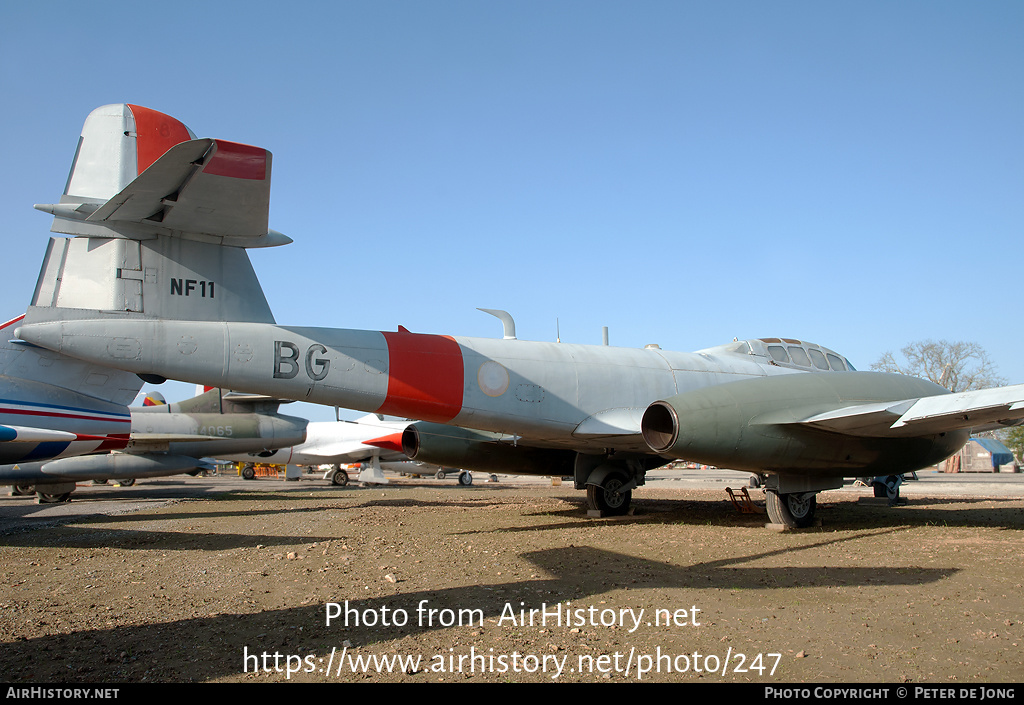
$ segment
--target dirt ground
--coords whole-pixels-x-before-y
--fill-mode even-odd
[[[764,529],[764,516],[737,514],[721,491],[642,488],[634,494],[635,515],[617,519],[587,519],[583,494],[570,487],[426,484],[365,488],[283,483],[119,515],[84,518],[36,529],[6,528],[0,535],[0,665],[6,682],[264,682],[606,681],[891,683],[1024,682],[1022,586],[1024,579],[1024,499],[911,496],[903,508],[860,501],[871,492],[827,492],[819,496],[820,528],[781,534]]]

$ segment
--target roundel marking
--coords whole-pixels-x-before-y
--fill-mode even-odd
[[[478,371],[477,378],[478,384],[481,390],[486,395],[490,397],[496,397],[500,396],[508,389],[509,383],[509,375],[507,369],[499,363],[492,360],[488,360],[481,365]]]

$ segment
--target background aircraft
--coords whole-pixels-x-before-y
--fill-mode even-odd
[[[353,421],[311,422],[307,425],[305,442],[295,446],[280,448],[272,453],[261,453],[257,459],[253,454],[216,455],[218,459],[246,462],[260,462],[269,464],[310,466],[329,465],[333,467],[323,476],[336,485],[345,485],[350,479],[343,465],[359,463],[363,465],[358,479],[361,483],[384,484],[389,482],[383,474],[384,469],[411,474],[431,474],[442,480],[451,471],[425,463],[410,462],[401,447],[401,435],[411,421],[373,414],[368,414]],[[458,471],[459,484],[472,485],[472,474],[467,471]]]
[[[131,106],[105,106],[88,116],[67,188],[59,203],[36,207],[55,215],[53,230],[77,237],[51,240],[31,307],[17,333],[21,339],[73,357],[138,373],[146,380],[179,379],[379,413],[425,419],[406,430],[402,447],[414,458],[472,469],[573,476],[594,509],[611,514],[625,511],[647,471],[676,457],[763,474],[769,514],[774,522],[800,527],[813,520],[816,492],[840,486],[845,477],[905,473],[941,460],[964,444],[972,426],[1015,422],[1024,417],[1024,385],[954,395],[928,381],[896,375],[855,371],[840,355],[819,346],[787,338],[751,339],[691,353],[446,336],[320,328],[276,326],[244,248],[283,244],[289,239],[267,228],[271,158],[267,150],[215,140],[197,140],[175,119]]]
[[[139,478],[175,475],[213,466],[202,458],[231,453],[270,454],[278,448],[303,442],[306,431],[306,420],[277,413],[279,401],[256,395],[222,394],[220,389],[214,389],[179,403],[150,403],[149,397],[142,407],[130,407],[130,435],[116,452],[94,452],[76,457],[44,462],[24,463],[0,471],[0,482],[14,484],[17,495],[35,491],[42,501],[63,501],[68,499],[78,481],[114,479],[128,485]]]
[[[0,326],[0,413],[0,484],[35,485],[41,502],[59,498],[74,490],[74,483],[66,473],[74,474],[80,455],[122,449],[128,446],[131,422],[128,405],[141,389],[141,381],[136,375],[86,363],[14,340],[13,329],[24,317],[20,316]]]

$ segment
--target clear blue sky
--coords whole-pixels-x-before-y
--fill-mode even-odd
[[[30,206],[59,198],[85,116],[102,103],[132,102],[170,113],[201,135],[259,145],[275,153],[270,226],[294,238],[294,244],[251,254],[278,321],[284,323],[498,337],[501,324],[474,307],[505,308],[515,316],[520,338],[554,340],[558,318],[563,342],[599,343],[606,324],[613,345],[693,350],[743,337],[795,336],[836,349],[865,370],[885,352],[925,338],[978,341],[1010,382],[1024,382],[1022,235],[1024,220],[1024,2],[781,2],[431,1],[3,3],[0,7],[0,205],[5,217],[5,317],[22,313],[33,288],[51,220]]]

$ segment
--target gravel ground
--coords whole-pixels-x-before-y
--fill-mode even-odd
[[[587,519],[583,493],[540,483],[456,486],[429,481],[396,483],[385,487],[330,488],[319,482],[228,481],[234,490],[191,500],[169,495],[160,505],[136,503],[128,513],[95,515],[80,512],[97,495],[75,494],[79,515],[31,519],[29,498],[3,498],[6,519],[0,527],[0,666],[7,682],[264,682],[606,681],[891,683],[1018,682],[1024,680],[1022,585],[1024,581],[1024,502],[1020,495],[967,496],[925,493],[924,483],[905,485],[906,506],[889,507],[870,498],[870,490],[850,489],[819,494],[820,529],[778,533],[764,529],[764,515],[736,513],[720,487],[704,489],[654,482],[634,493],[635,515],[616,519]]]

